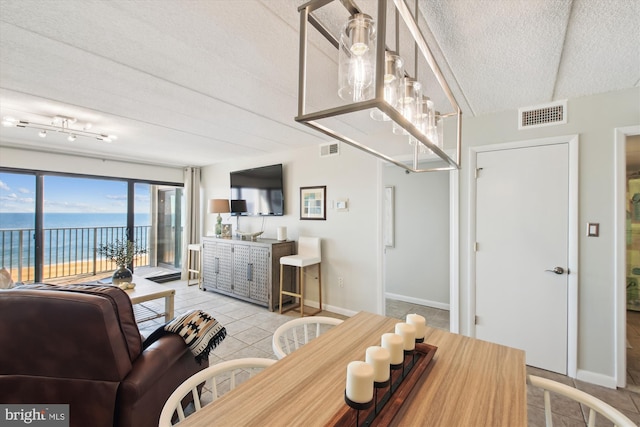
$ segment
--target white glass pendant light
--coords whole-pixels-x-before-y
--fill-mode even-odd
[[[356,102],[365,100],[371,97],[371,89],[374,77],[375,47],[375,26],[371,16],[364,14],[356,14],[351,16],[341,31],[339,53],[339,96],[344,100]]]
[[[397,104],[397,109],[407,120],[415,125],[417,117],[417,111],[418,101],[421,96],[421,84],[415,78],[405,77],[401,79],[399,91],[400,95]],[[393,133],[400,135],[406,135],[409,133],[402,127],[394,122],[393,127]]]
[[[385,63],[384,86],[384,100],[390,105],[395,108],[397,107],[399,85],[403,75],[403,59],[393,51],[385,51]],[[371,118],[378,121],[387,121],[391,119],[384,113],[377,109],[373,109],[370,114]]]

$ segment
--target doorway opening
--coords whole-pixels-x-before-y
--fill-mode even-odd
[[[624,297],[625,306],[622,310],[625,314],[626,338],[625,342],[626,352],[626,388],[640,391],[640,134],[625,134],[624,139],[625,167],[625,178],[624,182],[625,190],[624,207],[625,219],[625,246],[624,269],[626,278],[625,282]]]
[[[383,203],[384,241],[383,256],[383,310],[387,316],[404,320],[409,313],[421,314],[431,326],[458,333],[458,196],[458,171],[447,171],[427,173],[409,173],[392,165],[383,164],[381,174],[384,191]]]

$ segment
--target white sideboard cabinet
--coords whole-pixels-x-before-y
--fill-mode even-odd
[[[281,241],[269,239],[259,239],[255,241],[209,237],[203,237],[203,266],[203,290],[216,292],[265,306],[272,312],[277,308],[279,301],[280,273],[279,261],[282,256],[295,254],[295,245],[293,241]],[[285,290],[295,291],[294,275],[289,270],[285,268],[284,285]]]

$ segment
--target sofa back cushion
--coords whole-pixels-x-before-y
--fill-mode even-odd
[[[0,349],[0,374],[110,381],[120,382],[132,368],[132,362],[140,355],[142,344],[128,296],[117,287],[90,285],[60,286],[35,284],[18,286],[12,289],[0,291]]]

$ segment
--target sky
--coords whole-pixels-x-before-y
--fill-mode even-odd
[[[51,176],[45,176],[44,181],[45,213],[126,213],[127,207],[127,183],[121,181],[71,177]],[[0,213],[35,213],[35,183],[36,179],[34,175],[0,172]],[[135,213],[149,213],[149,184],[137,183],[135,187]]]

